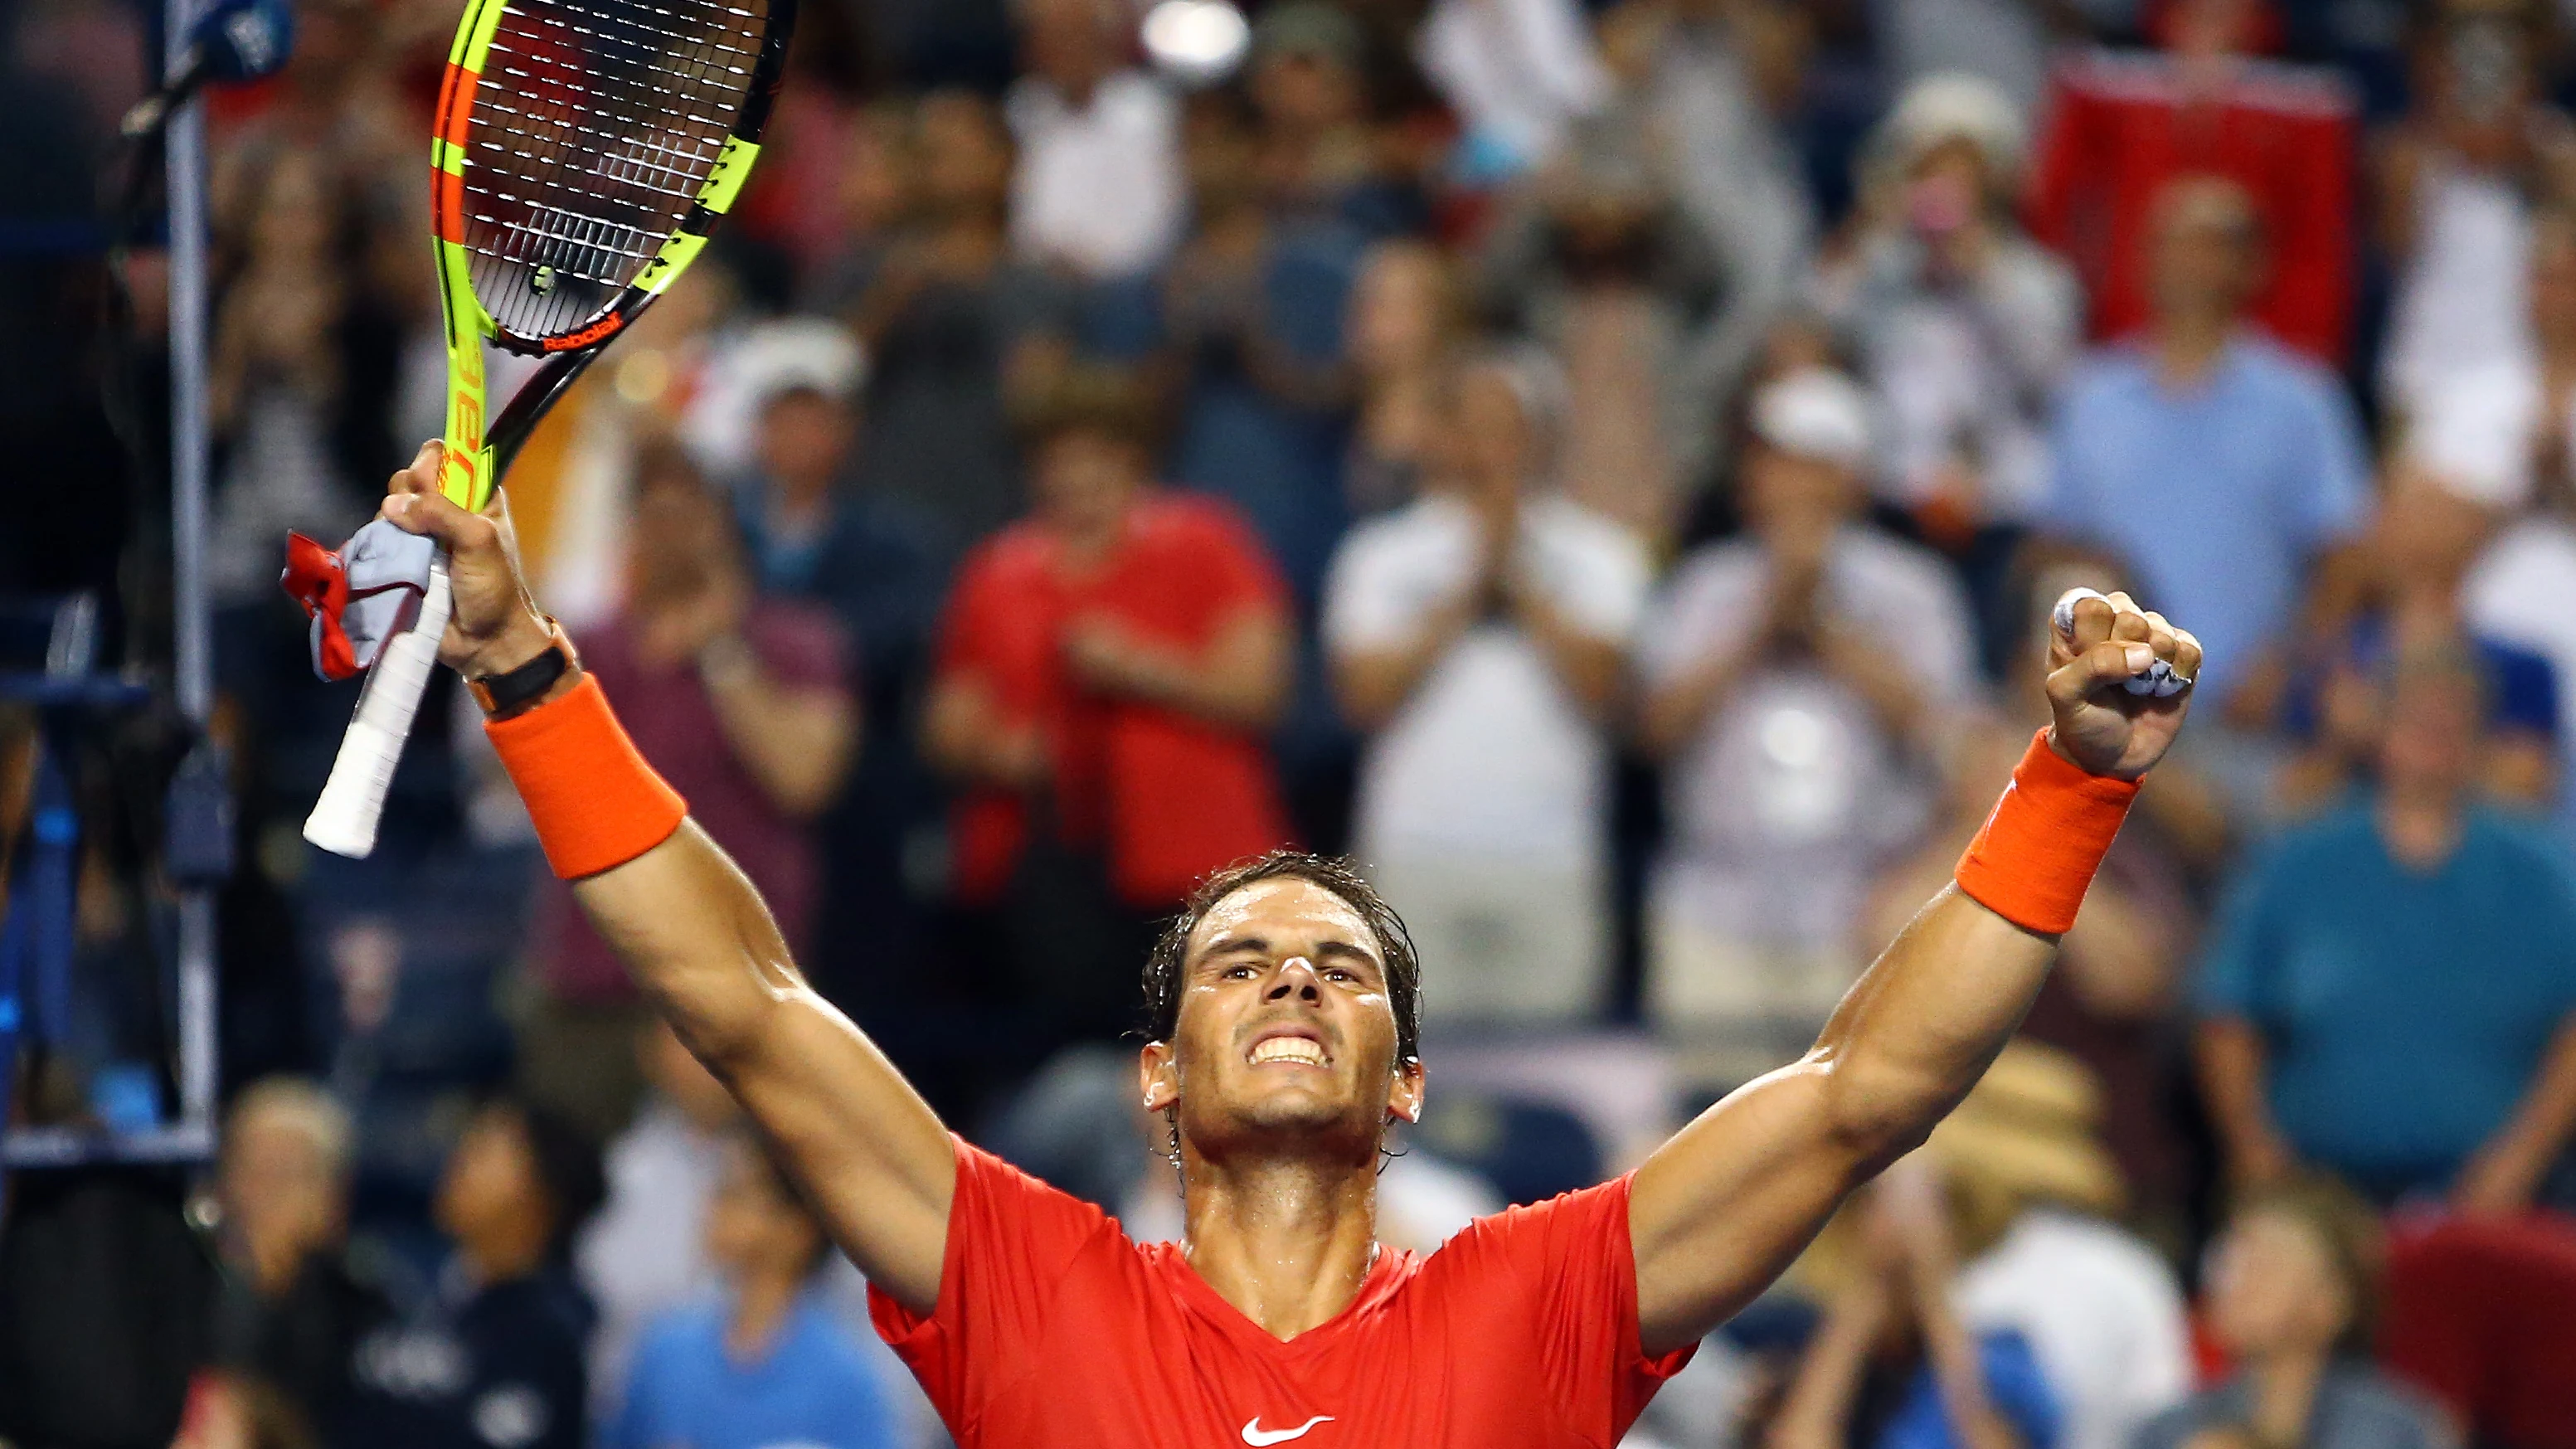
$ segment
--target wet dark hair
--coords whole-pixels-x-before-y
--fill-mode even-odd
[[[1166,927],[1149,954],[1143,976],[1145,1030],[1148,1040],[1169,1042],[1176,1028],[1189,944],[1196,927],[1217,904],[1248,887],[1278,878],[1300,880],[1328,891],[1350,906],[1369,927],[1379,947],[1397,1028],[1397,1064],[1415,1059],[1419,1052],[1419,961],[1416,949],[1399,915],[1348,860],[1282,848],[1221,870],[1205,880]]]

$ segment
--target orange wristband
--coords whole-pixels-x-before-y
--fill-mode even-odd
[[[486,732],[529,812],[551,869],[567,881],[596,874],[636,858],[671,836],[688,813],[685,801],[646,763],[614,715],[595,677],[585,675],[564,695],[509,718],[485,722]]]
[[[2091,774],[2054,753],[2045,728],[2037,733],[2000,801],[1959,862],[1954,878],[1967,895],[2015,924],[2040,934],[2061,935],[2072,926],[2090,883],[2118,831],[2140,784]]]

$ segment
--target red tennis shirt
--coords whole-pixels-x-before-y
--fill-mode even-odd
[[[1692,1348],[1649,1359],[1640,1348],[1626,1178],[1475,1222],[1428,1256],[1382,1252],[1348,1309],[1288,1341],[1275,1339],[1218,1296],[1170,1243],[1136,1245],[1103,1213],[962,1142],[936,1312],[922,1318],[871,1289],[874,1325],[918,1378],[962,1449],[1218,1449],[1296,1444],[1296,1449],[1596,1449],[1616,1444],[1662,1382],[1689,1360]]]

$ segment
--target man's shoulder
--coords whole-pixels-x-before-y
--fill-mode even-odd
[[[685,1365],[700,1364],[722,1350],[724,1314],[722,1301],[711,1293],[667,1309],[649,1319],[637,1339],[633,1359],[637,1376],[670,1374]]]
[[[1211,547],[1240,552],[1258,549],[1257,535],[1248,517],[1231,501],[1197,490],[1176,488],[1151,495],[1136,504],[1130,520],[1134,536],[1165,548],[1192,553]]]
[[[2347,1364],[2333,1369],[2322,1388],[2316,1418],[2321,1428],[2320,1441],[2354,1445],[2359,1449],[2429,1449],[2445,1439],[2434,1405],[2410,1389],[2366,1366]]]
[[[1674,564],[1663,585],[1666,596],[1675,600],[1696,597],[1707,591],[1734,588],[1759,575],[1764,569],[1764,554],[1759,544],[1748,537],[1742,535],[1705,542],[1687,552]]]
[[[1385,567],[1429,553],[1440,553],[1468,541],[1467,520],[1463,510],[1443,499],[1425,496],[1381,515],[1357,522],[1346,532],[1336,551],[1343,567]]]
[[[2110,342],[2088,350],[2074,362],[2060,391],[2060,407],[2075,414],[2107,407],[2130,405],[2144,400],[2153,385],[2152,367],[2141,346],[2134,339]]]
[[[1560,492],[1546,492],[1531,498],[1523,505],[1528,527],[1573,546],[1603,554],[1631,555],[1639,552],[1643,546],[1635,531],[1613,517]]]
[[[2342,384],[2332,369],[2283,343],[2257,327],[2248,326],[2230,343],[2232,382],[2257,400],[2276,405],[2293,405],[2313,409],[2333,409],[2340,404]]]
[[[2286,827],[2260,850],[2262,874],[2281,888],[2295,889],[2315,872],[2343,872],[2357,858],[2384,853],[2371,803],[2364,797],[2354,797],[2330,807],[2308,819]]]

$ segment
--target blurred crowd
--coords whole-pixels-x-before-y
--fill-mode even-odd
[[[2145,790],[2021,1036],[1966,1106],[1669,1387],[1630,1442],[1777,1449],[2539,1449],[2576,1442],[2576,14],[2544,0],[1266,0],[809,0],[759,169],[713,248],[547,417],[505,488],[528,570],[653,762],[766,895],[807,971],[960,1130],[1156,1236],[1180,1221],[1127,1074],[1146,945],[1198,876],[1281,842],[1355,856],[1420,944],[1432,1109],[1383,1179],[1387,1239],[1426,1249],[1473,1216],[1622,1172],[1696,1107],[1798,1054],[1873,953],[1941,885],[2046,711],[2045,618],[2067,587],[2124,588],[2205,642],[2192,729]],[[442,377],[420,158],[452,3],[306,0],[284,74],[212,98],[218,726],[236,771],[242,868],[223,896],[225,1155],[205,1209],[221,1266],[168,1301],[202,1317],[181,1437],[197,1444],[753,1449],[933,1443],[939,1430],[869,1330],[854,1275],[550,878],[460,690],[436,686],[370,861],[318,856],[297,839],[352,700],[309,674],[303,619],[273,584],[285,530],[344,537],[439,419]],[[23,0],[11,64],[97,119],[131,96],[142,16],[69,0]],[[27,731],[0,717],[0,820],[18,837]]]

